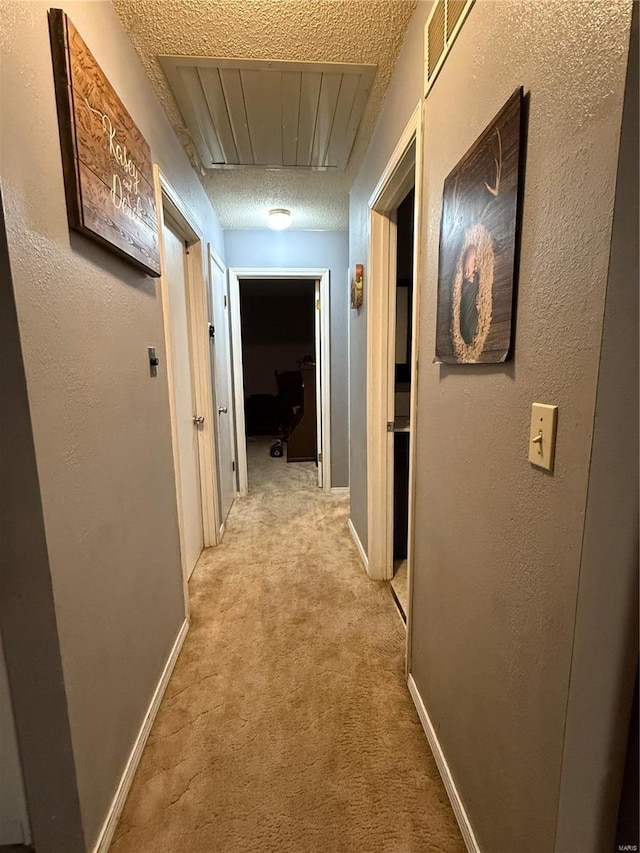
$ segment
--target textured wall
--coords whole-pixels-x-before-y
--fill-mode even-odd
[[[476,2],[425,104],[425,266],[423,283],[418,397],[413,672],[484,853],[553,851],[597,387],[631,6],[630,0],[575,5],[556,0],[544,3]],[[515,358],[502,366],[449,366],[433,364],[440,211],[443,180],[514,90],[521,83],[530,97]],[[556,465],[553,476],[529,465],[527,459],[530,406],[536,400],[560,405]],[[561,853],[580,853],[582,848],[570,839]],[[598,489],[611,484],[614,473],[604,473]]]
[[[478,0],[427,100],[425,111],[425,188],[423,245],[426,257],[422,289],[417,463],[416,554],[413,612],[412,669],[484,853],[553,851],[590,463],[599,370],[616,371],[619,385],[633,384],[633,359],[600,358],[630,10],[629,0],[580,5],[562,3],[485,2]],[[531,94],[515,361],[499,367],[460,367],[432,365],[442,181],[515,88],[522,83]],[[598,661],[598,684],[609,691],[596,706],[606,713],[592,745],[594,715],[582,716],[580,700],[594,695],[586,667],[593,666],[594,626],[604,615],[597,602],[607,570],[598,541],[604,526],[596,508],[606,506],[613,526],[618,475],[605,451],[589,491],[592,521],[583,564],[590,581],[579,604],[585,608],[579,652],[572,676],[579,679],[570,720],[569,766],[565,774],[558,853],[578,853],[586,836],[596,844],[616,793],[612,727],[625,709],[623,677],[630,622],[624,617]],[[367,261],[367,201],[422,91],[422,35],[430,4],[418,4],[376,128],[350,196],[350,264]],[[530,403],[536,400],[560,404],[556,473],[551,476],[528,466],[527,450]],[[366,384],[366,295],[363,310],[351,313],[351,431],[362,433],[366,423],[366,402],[359,390]],[[351,516],[366,545],[366,447],[355,442],[351,446]],[[629,321],[638,334],[632,293],[623,289],[611,302],[611,340],[620,333],[631,348]],[[615,595],[628,598],[633,502],[626,502],[616,554],[622,571]],[[601,413],[601,447],[607,447],[617,415],[623,418],[633,401],[619,408],[615,390]],[[634,465],[630,465],[620,501],[633,489]],[[589,801],[580,798],[585,770],[589,769]],[[618,466],[626,450],[618,449],[612,457]],[[571,840],[571,830],[581,826],[582,837]]]
[[[288,231],[284,232],[239,230],[224,232],[227,267],[299,267],[328,268],[330,272],[330,339],[331,367],[331,483],[333,487],[343,487],[349,484],[349,460],[347,410],[348,405],[347,346],[347,322],[348,300],[347,286],[348,242],[347,232]]]
[[[420,2],[412,19],[368,149],[350,193],[349,257],[351,271],[357,262],[365,265],[365,295],[362,309],[349,311],[351,357],[350,362],[350,381],[353,392],[350,399],[350,427],[352,439],[350,455],[351,520],[365,549],[367,548],[367,512],[366,381],[367,324],[366,271],[368,247],[368,201],[401,135],[423,94],[423,39],[424,24],[431,9],[431,2]]]
[[[14,785],[25,785],[32,839],[42,853],[64,850],[68,853],[82,853],[85,849],[55,610],[27,388],[6,235],[4,213],[0,207],[0,361],[0,398],[3,402],[0,424],[0,540],[2,544],[0,569],[0,624],[15,726],[18,737],[22,780],[14,778]],[[6,738],[8,723],[2,721],[2,740]]]
[[[6,666],[2,630],[7,631],[5,621],[6,609],[0,606],[0,845],[14,844],[20,841],[30,841],[30,825],[26,805],[23,776],[16,732],[12,698]],[[11,401],[12,396],[21,396],[24,405],[26,401],[26,392],[23,372],[15,369],[12,377],[6,368],[7,364],[21,365],[21,359],[17,323],[9,263],[2,200],[0,196],[0,277],[3,283],[0,293],[0,361],[4,366],[0,383],[0,399]],[[4,449],[0,458],[0,481],[3,485],[3,493],[11,503],[15,503],[17,495],[11,493],[12,484],[7,465],[8,451],[12,444],[6,428],[7,421],[13,423],[23,434],[27,432],[20,416],[19,407],[10,402],[0,423],[0,445]],[[6,501],[0,508],[0,540],[3,544],[3,555],[4,565],[0,578],[6,576],[11,545],[9,530],[13,527],[13,519],[9,520],[8,508]],[[0,603],[9,599],[8,589],[0,584]],[[24,472],[20,471],[20,477],[24,480]]]
[[[618,810],[620,786],[638,656],[638,304],[639,164],[638,141],[638,6],[636,2],[627,76],[610,260],[599,371],[589,486],[586,510],[562,771],[556,850],[592,853],[612,849]]]
[[[2,176],[8,239],[28,390],[65,687],[86,842],[94,842],[184,615],[161,309],[156,283],[96,244],[69,232],[67,224],[47,22],[47,3],[11,2],[2,4]],[[154,157],[219,252],[223,251],[222,234],[207,198],[167,120],[110,2],[62,3],[148,141]],[[149,379],[146,346],[156,345],[162,363],[158,380]],[[38,702],[41,716],[48,703]]]
[[[0,845],[20,843],[29,840],[29,820],[27,812],[21,766],[10,691],[1,636],[0,638],[0,730],[3,734],[0,738]]]

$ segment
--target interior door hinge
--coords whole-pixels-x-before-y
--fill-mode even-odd
[[[224,295],[224,307],[227,308],[227,297],[228,296]]]
[[[320,462],[320,464],[323,460],[323,456],[322,452],[319,452],[318,455],[318,462]]]
[[[234,473],[236,469],[236,465],[234,460],[232,460],[232,470]]]
[[[390,421],[388,422],[387,423],[387,432],[394,432],[395,426],[395,425],[394,421]]]
[[[319,310],[320,310],[321,303],[319,299],[317,300],[316,301],[316,309]]]
[[[209,335],[210,339],[215,337],[215,329],[213,324],[209,323],[208,325]]]

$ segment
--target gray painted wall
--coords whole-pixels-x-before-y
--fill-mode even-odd
[[[11,551],[13,522],[10,526],[3,520],[8,513],[7,502],[13,503],[15,496],[10,493],[11,476],[7,462],[9,449],[12,445],[10,428],[6,427],[8,419],[30,438],[30,430],[21,417],[20,406],[15,404],[15,398],[26,404],[26,392],[23,371],[19,369],[22,363],[10,272],[2,200],[0,196],[0,279],[3,283],[0,289],[0,362],[5,366],[0,375],[0,399],[10,401],[0,422],[0,478],[4,500],[0,500],[0,540],[3,544],[3,558],[8,561],[8,555]],[[22,766],[19,752],[11,692],[8,678],[1,627],[5,621],[8,590],[2,585],[1,578],[7,575],[4,565],[0,571],[0,845],[30,842],[30,827],[26,804]],[[12,363],[19,366],[12,374],[6,367]],[[14,470],[23,480],[26,472]],[[33,454],[30,446],[31,459]]]
[[[232,230],[224,232],[227,267],[303,267],[326,268],[330,269],[331,432],[331,483],[333,487],[349,486],[348,410],[348,371],[347,324],[348,300],[347,276],[348,264],[348,232],[296,231],[281,232],[246,230]]]
[[[423,265],[418,402],[412,671],[483,852],[578,853],[587,848],[569,830],[579,825],[595,845],[610,815],[620,763],[611,729],[628,708],[624,681],[633,619],[625,612],[596,661],[594,626],[610,614],[598,602],[609,569],[599,538],[606,522],[596,514],[616,493],[621,466],[628,465],[620,493],[606,514],[621,541],[611,554],[620,573],[613,598],[619,602],[630,594],[637,517],[637,438],[632,424],[638,370],[632,357],[613,359],[617,335],[625,353],[638,348],[628,323],[637,328],[637,302],[620,281],[621,260],[608,272],[631,7],[629,0],[591,2],[576,15],[574,3],[484,2],[477,0],[425,104]],[[515,359],[502,366],[457,367],[433,364],[442,181],[514,90],[521,83],[531,93]],[[377,127],[351,196],[350,263],[367,262],[367,201],[422,91],[423,29],[430,4],[419,3]],[[527,463],[530,406],[536,400],[560,405],[556,473],[546,474]],[[366,294],[364,309],[351,319],[351,433],[364,431],[366,408],[360,392],[366,381]],[[352,520],[366,544],[366,452],[364,443],[351,450]],[[579,701],[593,697],[587,667],[597,666],[599,685],[609,693],[596,704],[606,715],[598,731]],[[618,415],[626,425],[619,448],[605,453]],[[618,385],[635,389],[622,406]],[[567,719],[570,677],[576,689]],[[617,382],[608,398],[604,391],[613,374]],[[568,762],[559,799],[563,755]],[[602,346],[605,296],[608,321]],[[581,786],[588,768],[588,798]],[[579,590],[581,571],[590,588]]]
[[[28,843],[30,839],[30,829],[25,797],[21,763],[19,754],[11,696],[1,635],[0,636],[0,845]]]
[[[554,850],[568,696],[593,435],[631,6],[630,2],[596,2],[580,9],[560,1],[543,3],[476,3],[425,105],[425,249],[418,398],[413,673],[484,853],[539,853]],[[503,366],[461,367],[432,364],[442,182],[517,85],[531,93],[522,230],[515,358]],[[555,472],[552,477],[527,463],[530,406],[534,400],[559,404],[559,422]],[[581,846],[568,838],[562,853],[579,853]]]
[[[638,6],[635,2],[633,31],[628,65],[610,259],[599,370],[589,485],[577,604],[577,613],[562,769],[556,850],[590,853],[612,850],[638,654],[638,321],[639,218],[638,207],[639,164],[638,147]]]
[[[0,398],[4,403],[0,415],[0,540],[2,544],[0,579],[0,623],[15,725],[20,747],[20,755],[33,839],[40,852],[64,850],[70,853],[82,853],[85,849],[55,610],[29,404],[3,214],[0,208],[0,361]]]
[[[69,781],[59,772],[56,782],[39,785],[45,800],[77,784],[82,817],[82,827],[69,810],[57,809],[58,827],[39,845],[36,824],[33,828],[39,852],[82,849],[54,834],[68,829],[69,837],[93,846],[154,690],[184,617],[161,307],[156,283],[96,244],[69,232],[67,224],[47,22],[48,3],[2,2],[2,74],[1,169],[9,248],[38,474],[28,497],[35,507],[39,479],[45,539],[31,574],[24,572],[25,541],[16,542],[2,580],[14,593],[14,612],[4,615],[3,634],[31,811],[30,782],[39,771],[26,760],[29,708],[36,709],[47,740],[63,744],[66,714],[73,747]],[[152,87],[109,2],[62,3],[151,146],[153,156],[219,253],[223,254],[223,237],[212,209],[153,92]],[[18,642],[19,615],[26,624],[46,624],[51,648],[59,649],[63,680],[33,681],[28,644]],[[162,362],[158,379],[150,380],[146,349],[155,344]],[[53,706],[51,691],[63,687]],[[11,615],[12,634],[4,632]]]

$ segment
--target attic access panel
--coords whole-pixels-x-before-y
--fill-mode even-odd
[[[209,169],[244,166],[344,170],[348,162],[377,69],[376,65],[354,65],[346,63],[303,63],[280,61],[259,61],[221,60],[198,57],[158,56],[160,62],[204,167]]]

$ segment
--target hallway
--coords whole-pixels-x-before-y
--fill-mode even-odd
[[[424,853],[465,850],[455,820],[404,681],[404,630],[388,589],[366,578],[347,530],[348,500],[323,494],[316,486],[313,463],[290,464],[268,456],[268,443],[249,444],[252,494],[235,502],[222,546],[204,552],[191,580],[192,624],[142,758],[111,849],[112,853],[251,853],[255,851],[336,853],[340,851]]]

